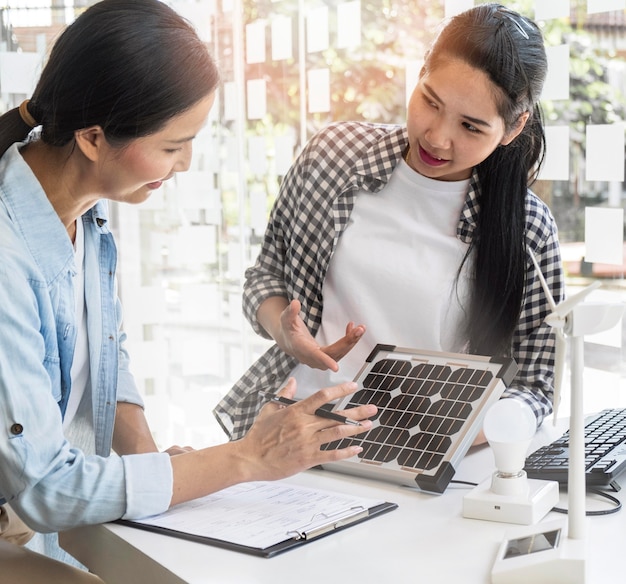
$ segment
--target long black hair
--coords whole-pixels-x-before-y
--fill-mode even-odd
[[[522,132],[508,145],[499,147],[486,159],[476,167],[479,183],[479,208],[477,229],[465,260],[472,256],[474,284],[471,293],[468,328],[469,350],[474,353],[500,355],[509,353],[513,336],[520,314],[524,292],[527,264],[525,239],[528,187],[535,180],[544,156],[545,140],[542,114],[539,101],[547,70],[547,61],[542,33],[534,22],[501,5],[489,3],[470,9],[450,19],[440,32],[426,56],[424,67],[426,71],[451,58],[458,59],[485,73],[498,89],[497,106],[508,133],[517,127],[521,116],[526,112],[530,114]]]
[[[73,141],[74,131],[95,125],[101,126],[108,141],[114,145],[122,145],[133,139],[157,132],[173,117],[183,112],[214,91],[219,81],[217,68],[206,46],[189,23],[160,0],[103,0],[89,8],[64,30],[54,45],[27,108],[30,115],[41,128],[41,139],[49,145],[63,146]],[[31,128],[15,108],[0,118],[0,156],[12,143],[25,140]]]

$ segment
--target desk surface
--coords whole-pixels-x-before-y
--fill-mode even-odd
[[[61,535],[62,546],[110,584],[131,582],[135,584],[209,584],[293,584],[294,580],[301,584],[343,581],[369,583],[376,582],[446,584],[456,582],[466,584],[489,584],[491,568],[506,531],[519,526],[495,522],[467,519],[462,516],[462,498],[472,487],[452,483],[443,495],[429,495],[413,489],[328,471],[311,470],[291,478],[290,482],[319,488],[353,492],[367,497],[387,499],[400,505],[397,510],[307,544],[270,559],[261,558],[115,524],[78,528]],[[622,562],[626,529],[626,510],[613,514],[586,518],[587,582],[619,581],[625,571]],[[454,479],[479,483],[489,478],[493,470],[493,458],[489,447],[471,448],[459,468]],[[546,422],[535,438],[534,448],[561,435],[563,426],[555,428]],[[542,522],[565,518],[562,514],[550,512]],[[566,506],[568,496],[563,492],[561,506]]]

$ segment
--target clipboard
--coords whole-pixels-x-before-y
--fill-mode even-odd
[[[120,519],[116,523],[200,543],[266,558],[271,557],[373,518],[397,508],[397,504],[333,491],[303,487],[283,481],[260,481],[233,486],[208,496],[176,506],[162,514],[139,520]]]

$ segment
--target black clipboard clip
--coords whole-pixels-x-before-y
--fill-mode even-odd
[[[364,519],[369,516],[369,510],[361,506],[352,507],[352,508],[329,515],[323,514],[317,514],[313,516],[308,524],[297,530],[292,530],[287,532],[287,536],[297,540],[311,540],[333,531]],[[322,517],[326,520],[320,523],[319,518]]]

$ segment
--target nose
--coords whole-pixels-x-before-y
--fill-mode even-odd
[[[180,154],[173,168],[173,172],[184,172],[189,170],[191,163],[193,151],[191,142],[189,142],[184,144],[180,152]]]
[[[433,149],[444,150],[448,149],[451,143],[449,130],[444,123],[440,122],[441,123],[433,124],[425,133],[425,138],[427,142]]]

